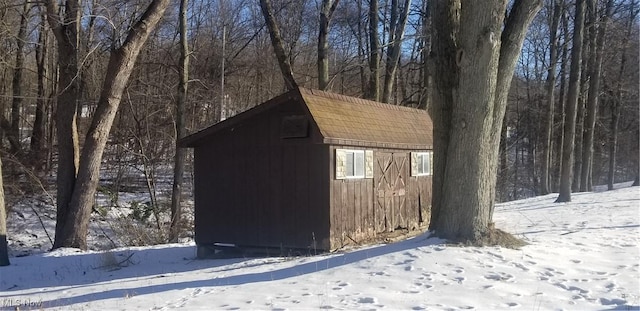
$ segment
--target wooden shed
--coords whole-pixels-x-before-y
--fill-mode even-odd
[[[399,229],[420,230],[428,224],[431,204],[432,145],[432,123],[426,111],[364,100],[321,91],[302,88],[285,93],[251,109],[182,139],[181,146],[194,148],[195,239],[198,246],[198,256],[203,257],[218,244],[258,249],[331,251],[349,244],[371,241],[381,234]]]

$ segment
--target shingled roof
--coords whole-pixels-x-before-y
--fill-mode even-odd
[[[323,136],[324,143],[363,146],[371,146],[396,148],[432,149],[433,144],[432,133],[432,123],[428,113],[424,110],[381,103],[332,93],[323,91],[300,88],[288,92],[226,120],[182,139],[179,145],[190,147],[196,146],[201,139],[213,133],[238,123],[247,118],[289,100],[296,100],[305,106]]]

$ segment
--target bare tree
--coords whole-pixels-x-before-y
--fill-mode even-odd
[[[411,5],[411,0],[405,0],[402,7],[400,7],[399,0],[391,0],[391,11],[389,37],[387,45],[387,57],[385,67],[385,77],[383,91],[382,102],[389,103],[395,79],[403,41],[403,38],[409,14],[409,10]]]
[[[340,0],[323,0],[320,11],[318,45],[318,88],[325,91],[328,87],[329,81],[329,69],[328,48],[329,50],[328,42],[329,26],[333,15]]]
[[[185,110],[187,95],[189,75],[189,50],[187,34],[187,20],[188,0],[180,0],[179,22],[180,42],[180,52],[179,79],[175,118],[175,132],[176,148],[174,160],[174,174],[171,205],[171,222],[169,236],[169,242],[177,242],[179,237],[180,229],[182,187],[185,163],[186,149],[178,147],[177,143],[180,138],[184,137],[186,133],[185,124]]]
[[[86,238],[92,205],[99,178],[99,172],[101,160],[111,127],[120,103],[121,97],[136,62],[137,57],[145,42],[160,20],[169,4],[170,0],[153,0],[137,22],[133,25],[121,46],[112,51],[97,107],[86,137],[78,167],[77,177],[59,182],[58,187],[71,186],[69,190],[71,195],[66,202],[60,202],[60,197],[57,204],[61,204],[66,208],[57,220],[54,248],[65,247],[77,247],[83,249],[87,247]],[[54,15],[56,2],[48,1],[49,16]],[[67,102],[60,101],[59,105],[71,105]],[[60,29],[58,25],[51,25],[55,29]],[[75,117],[75,101],[72,109]]]
[[[627,51],[630,44],[629,40],[633,35],[633,30],[635,26],[635,20],[640,11],[637,7],[637,1],[635,0],[630,2],[629,7],[629,16],[626,22],[625,28],[625,35],[619,48],[621,54],[619,67],[617,73],[617,80],[615,84],[611,101],[611,107],[609,127],[608,146],[608,169],[607,180],[608,190],[613,190],[616,176],[616,160],[618,153],[619,119],[620,121],[622,106],[622,95],[624,91],[623,80],[624,73],[628,60]]]
[[[269,32],[273,49],[276,55],[281,73],[282,73],[286,88],[290,90],[297,88],[297,84],[294,78],[290,59],[284,48],[284,42],[280,33],[280,30],[275,18],[270,0],[260,0],[260,7],[265,20],[266,26]]]
[[[37,96],[35,113],[30,145],[30,152],[33,163],[36,170],[42,169],[42,165],[44,158],[43,152],[45,144],[45,132],[46,116],[45,112],[47,101],[46,87],[47,79],[47,66],[46,62],[48,54],[47,43],[48,45],[48,33],[46,27],[46,15],[43,11],[38,31],[38,43],[35,49],[37,72]]]
[[[543,128],[544,132],[543,139],[541,185],[541,194],[547,194],[551,191],[550,182],[550,171],[552,155],[552,144],[554,117],[554,107],[556,99],[555,95],[556,81],[556,70],[558,58],[558,49],[559,47],[557,34],[563,7],[563,0],[552,0],[551,3],[553,13],[549,30],[549,62],[547,71],[546,90],[546,99],[547,105],[545,125]]]
[[[589,82],[584,132],[582,148],[582,158],[583,162],[582,167],[580,187],[580,191],[591,191],[592,164],[594,148],[594,137],[596,118],[598,107],[598,98],[600,94],[600,84],[605,40],[605,36],[608,20],[611,14],[613,6],[613,0],[607,0],[604,15],[598,19],[596,10],[597,4],[597,0],[591,0],[591,14],[593,15],[592,19],[595,23],[590,31],[590,38],[591,53],[589,57]]]
[[[369,0],[370,4],[368,13],[369,23],[368,27],[369,39],[369,86],[367,98],[376,101],[378,101],[380,97],[379,91],[380,85],[380,76],[379,72],[380,58],[380,43],[378,31],[379,18],[378,15],[378,0]]]
[[[562,159],[562,165],[560,181],[559,195],[556,202],[571,202],[572,181],[573,177],[575,140],[576,136],[576,122],[581,80],[583,39],[585,12],[585,0],[576,0],[576,15],[574,23],[574,30],[572,42],[571,65],[566,107],[566,117],[564,125],[564,135]]]
[[[25,53],[24,49],[27,38],[27,28],[29,21],[30,2],[25,0],[23,4],[22,12],[20,20],[18,33],[16,37],[16,56],[12,86],[13,88],[11,112],[11,127],[8,134],[13,137],[11,147],[11,151],[13,154],[17,154],[21,153],[22,149],[19,143],[20,139],[21,112],[23,97],[22,78],[25,65]]]
[[[508,0],[481,1],[436,1],[432,3],[434,76],[434,98],[431,113],[434,123],[434,170],[431,227],[442,238],[477,241],[483,238],[491,229],[495,198],[496,175],[501,128],[506,107],[508,92],[527,29],[533,18],[541,7],[541,1],[525,0],[514,0],[506,16]]]
[[[77,111],[77,103],[79,99],[79,86],[77,77],[79,73],[78,60],[78,44],[79,38],[78,31],[80,16],[79,4],[77,0],[68,0],[64,2],[64,10],[60,10],[58,1],[50,0],[46,2],[47,8],[47,19],[57,41],[58,67],[57,97],[56,120],[56,136],[58,144],[58,158],[56,179],[57,189],[56,203],[57,209],[56,236],[64,228],[68,215],[69,207],[75,186],[79,160],[79,140],[76,121]]]

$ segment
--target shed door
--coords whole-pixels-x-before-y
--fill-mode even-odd
[[[375,200],[375,220],[376,232],[390,232],[405,223],[403,211],[405,206],[405,180],[407,168],[407,153],[376,152],[376,164],[374,167],[374,181],[375,187],[374,192]]]

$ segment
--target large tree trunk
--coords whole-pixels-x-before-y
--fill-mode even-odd
[[[320,10],[319,23],[318,48],[317,70],[318,72],[318,87],[320,90],[324,90],[328,89],[329,79],[328,39],[329,27],[332,16],[340,0],[323,0],[322,5]]]
[[[57,190],[56,203],[57,207],[56,230],[56,237],[60,234],[67,221],[69,205],[75,184],[79,160],[79,143],[76,120],[77,111],[76,109],[79,98],[79,84],[76,78],[79,72],[78,61],[78,31],[80,15],[79,4],[77,0],[67,0],[65,4],[64,16],[59,16],[58,1],[50,0],[46,2],[47,10],[47,19],[57,41],[58,49],[58,70],[56,119],[56,136],[58,144],[58,154],[56,182]]]
[[[401,12],[397,13],[400,11],[398,0],[393,0],[392,2],[390,26],[389,41],[387,44],[387,57],[385,67],[385,75],[382,100],[381,101],[389,104],[392,92],[401,52],[403,38],[411,4],[411,0],[405,0]]]
[[[180,148],[177,143],[180,138],[184,137],[186,133],[185,124],[185,108],[187,96],[189,73],[189,51],[187,35],[187,10],[188,0],[180,0],[179,24],[180,38],[180,55],[179,80],[176,107],[175,132],[175,148],[173,186],[172,190],[171,211],[171,223],[169,233],[169,242],[178,242],[180,230],[182,187],[184,171],[186,151],[184,148]]]
[[[547,97],[546,100],[547,104],[546,117],[544,129],[543,139],[541,168],[542,172],[541,177],[541,195],[549,194],[551,190],[550,183],[550,171],[553,149],[552,145],[555,97],[556,71],[556,66],[558,58],[558,43],[557,32],[559,25],[563,4],[558,0],[552,0],[552,6],[553,14],[550,29],[550,44],[549,49],[550,57],[545,88]]]
[[[91,209],[94,199],[95,192],[98,184],[100,164],[110,130],[119,105],[122,95],[135,64],[138,55],[149,35],[153,31],[160,20],[171,0],[154,0],[130,31],[123,45],[113,51],[110,57],[104,82],[95,113],[88,131],[79,166],[79,170],[68,208],[66,221],[56,233],[54,248],[65,247],[74,247],[86,249],[87,245],[86,240]]]
[[[6,223],[7,218],[5,206],[4,195],[4,191],[2,173],[2,162],[0,158],[0,266],[6,266],[10,265],[10,262],[8,256],[7,227],[6,229],[7,221]]]
[[[296,82],[293,76],[290,58],[285,51],[284,44],[279,28],[276,22],[271,3],[271,0],[260,0],[260,5],[263,16],[265,19],[266,26],[269,32],[272,45],[284,80],[285,86],[288,90],[292,90],[298,87]]]
[[[515,1],[505,22],[506,0],[475,2],[476,1],[436,1],[433,5],[434,44],[435,82],[432,116],[434,123],[434,165],[433,206],[431,228],[441,238],[477,241],[483,237],[489,230],[493,215],[500,135],[506,104],[507,94],[528,26],[541,6],[541,1]]]
[[[581,79],[582,55],[585,9],[585,0],[577,0],[576,7],[576,17],[574,23],[574,31],[572,41],[572,49],[570,74],[566,108],[566,117],[564,127],[564,134],[561,175],[560,180],[559,195],[556,202],[570,202],[571,200],[574,154],[574,145],[576,133],[576,121]]]
[[[586,115],[584,123],[585,128],[584,132],[582,150],[582,167],[580,187],[580,191],[592,191],[589,181],[592,174],[592,165],[594,145],[594,137],[596,117],[598,109],[598,99],[600,91],[600,81],[604,50],[605,35],[607,24],[613,5],[613,0],[608,0],[606,6],[604,15],[598,23],[598,27],[591,30],[590,42],[591,46],[591,53],[589,61],[589,85],[586,111]],[[591,0],[593,18],[594,22],[597,18],[596,13],[597,0]]]
[[[369,84],[367,98],[375,101],[379,101],[380,97],[379,91],[380,83],[379,65],[380,61],[380,53],[378,27],[379,20],[378,13],[378,0],[370,0],[369,13],[368,12],[369,24],[368,30],[369,36]]]

